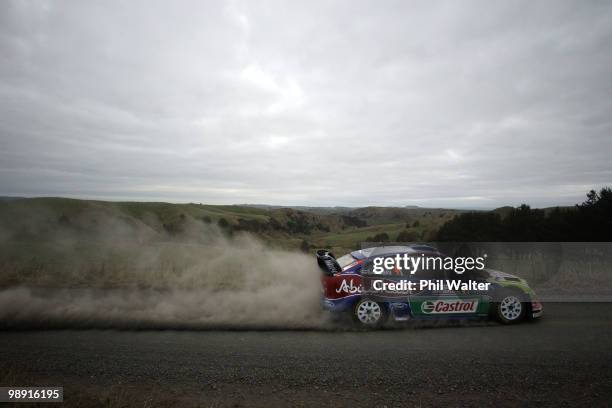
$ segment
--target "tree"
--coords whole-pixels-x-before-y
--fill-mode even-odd
[[[447,222],[438,230],[436,241],[450,241],[454,242],[467,241],[478,241],[482,242],[491,241],[503,241],[502,222],[500,214],[492,212],[470,212],[462,214]]]
[[[228,229],[229,227],[230,226],[228,221],[224,218],[220,218],[217,223],[220,228],[224,229]]]
[[[417,236],[415,232],[406,229],[402,231],[397,235],[396,242],[405,242],[405,243],[418,241],[417,240]]]
[[[70,225],[70,221],[69,217],[64,214],[62,214],[58,219],[58,223],[63,226],[67,226]]]
[[[511,242],[572,242],[605,242],[612,241],[612,188],[606,187],[599,191],[591,190],[586,195],[587,199],[573,208],[556,208],[547,212],[540,209],[533,209],[526,204],[510,209],[505,216],[500,215],[500,211],[488,212],[476,212],[464,213],[445,223],[439,230],[436,236],[436,241]]]
[[[587,194],[587,200],[583,202],[580,206],[584,208],[592,207],[595,206],[600,199],[600,194],[594,190],[590,190]],[[601,191],[603,192],[605,189]]]
[[[535,209],[531,209],[527,204],[523,204],[518,207],[510,211],[507,217],[502,220],[503,240],[508,241],[524,242],[533,241],[542,241],[546,240],[546,225],[545,214],[543,210]]]
[[[354,216],[344,215],[341,217],[342,221],[345,226],[353,226],[358,228],[367,226],[367,222],[366,221]]]
[[[270,217],[268,223],[271,229],[276,230],[282,230],[283,228],[283,227],[279,221],[275,218],[274,217]]]
[[[376,234],[375,236],[371,238],[371,241],[374,242],[388,242],[389,240],[390,239],[388,234],[383,232],[383,233]],[[369,239],[366,240],[370,241]]]
[[[300,250],[305,253],[308,253],[309,251],[311,246],[307,240],[303,239],[300,245]]]

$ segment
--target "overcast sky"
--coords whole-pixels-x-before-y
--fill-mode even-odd
[[[0,1],[0,195],[43,196],[215,203],[263,203],[287,205],[408,205],[485,208],[525,203],[540,206],[581,203],[587,190],[612,184],[612,2],[582,1],[567,2],[375,1],[247,1],[243,2],[167,1]]]

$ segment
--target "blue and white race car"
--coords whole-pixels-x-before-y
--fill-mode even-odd
[[[375,247],[354,251],[338,258],[328,250],[317,250],[317,260],[322,272],[322,306],[329,311],[339,313],[350,313],[358,324],[368,327],[378,327],[387,320],[404,321],[415,319],[440,319],[459,318],[463,319],[493,317],[506,325],[542,316],[543,309],[534,292],[523,278],[488,269],[473,270],[460,274],[442,269],[412,271],[408,274],[396,269],[374,275],[373,268],[376,258],[394,258],[398,256],[433,258],[446,257],[435,248],[425,245],[402,246]],[[423,287],[416,282],[426,281],[433,283]],[[415,282],[411,289],[404,288],[409,281]],[[389,287],[401,290],[385,290]]]

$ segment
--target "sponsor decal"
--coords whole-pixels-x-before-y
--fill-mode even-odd
[[[421,309],[422,313],[427,314],[463,313],[472,313],[476,311],[478,304],[478,300],[474,299],[454,299],[452,300],[446,300],[424,301],[421,305]]]
[[[348,284],[346,279],[343,279],[341,285],[336,289],[336,293],[348,293],[350,294],[361,293],[362,290],[360,285],[356,286],[351,278]]]

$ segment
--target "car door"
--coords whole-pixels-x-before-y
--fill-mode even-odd
[[[426,319],[447,318],[458,318],[476,316],[485,313],[488,306],[484,304],[482,294],[471,291],[460,291],[461,285],[465,279],[453,271],[449,271],[437,266],[441,263],[432,261],[425,263],[434,267],[419,268],[414,275],[419,284],[419,290],[413,292],[409,297],[410,311],[413,317]],[[432,259],[441,257],[428,257]]]
[[[452,279],[460,282],[459,288],[455,289],[454,292],[459,299],[478,299],[478,304],[474,313],[474,314],[483,316],[488,314],[489,306],[490,308],[491,291],[488,289],[479,290],[472,285],[467,288],[463,288],[464,284],[475,283],[487,283],[488,274],[481,270],[468,270],[461,274],[457,274],[453,272],[450,273],[450,279]]]

